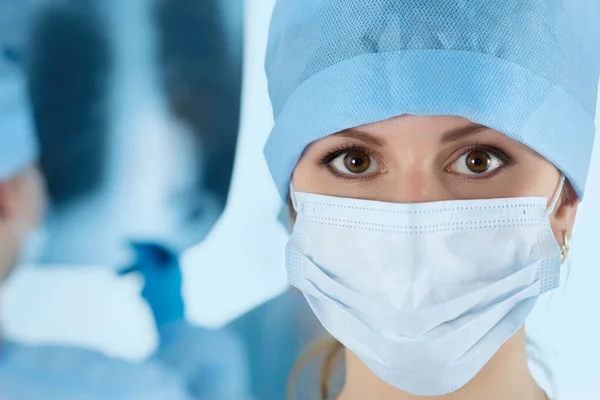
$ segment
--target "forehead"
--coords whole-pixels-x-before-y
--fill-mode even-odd
[[[456,116],[430,116],[408,115],[403,115],[386,120],[360,126],[355,128],[359,131],[373,135],[392,135],[396,136],[400,133],[408,134],[415,133],[420,137],[431,137],[438,138],[442,137],[445,133],[470,126],[478,125],[468,119]]]
[[[471,137],[484,140],[491,139],[505,143],[514,141],[502,133],[464,118],[456,116],[429,116],[404,115],[386,120],[351,128],[338,132],[312,143],[312,145],[326,144],[332,141],[338,141],[346,138],[359,140],[377,147],[398,146],[408,147],[422,143],[428,146],[436,144],[442,145],[456,141],[460,139]]]

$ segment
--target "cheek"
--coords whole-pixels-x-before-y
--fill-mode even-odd
[[[510,187],[511,196],[518,197],[546,197],[550,200],[557,190],[561,175],[558,169],[548,161],[535,159],[526,161],[514,166],[507,177],[509,178],[507,183]]]
[[[372,200],[384,200],[386,197],[386,193],[390,190],[390,186],[386,178],[358,180],[352,181],[337,177],[330,172],[326,167],[321,165],[315,160],[308,160],[299,162],[292,176],[292,182],[296,191],[337,197],[356,198]]]
[[[292,182],[296,191],[302,192],[322,194],[328,194],[326,191],[329,183],[331,185],[331,175],[327,169],[320,164],[318,160],[306,155],[301,158],[293,172],[292,177]]]

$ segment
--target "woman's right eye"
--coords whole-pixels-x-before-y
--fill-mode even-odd
[[[361,150],[351,150],[353,151],[346,152],[338,156],[329,163],[331,167],[341,174],[351,176],[362,176],[375,174],[379,172],[379,164],[376,159],[365,151]]]

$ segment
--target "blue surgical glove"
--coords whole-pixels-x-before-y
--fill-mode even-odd
[[[119,272],[123,275],[134,272],[139,272],[144,278],[145,283],[141,294],[151,308],[158,331],[171,322],[183,320],[185,311],[181,290],[182,278],[178,255],[167,247],[153,242],[132,242],[131,246],[136,256],[133,265]]]

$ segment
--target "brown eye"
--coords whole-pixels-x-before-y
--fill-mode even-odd
[[[492,160],[490,156],[487,152],[481,151],[472,151],[467,154],[465,160],[467,168],[474,173],[479,174],[486,172],[489,168]]]
[[[377,174],[380,170],[379,164],[375,158],[365,151],[357,149],[341,154],[331,161],[330,166],[338,172],[342,174],[353,176],[354,175],[360,175],[362,176],[369,175]]]
[[[466,152],[451,164],[447,169],[450,172],[462,175],[479,175],[484,176],[505,165],[505,161],[501,160],[499,156],[490,151],[474,149]]]
[[[353,151],[346,154],[344,158],[344,165],[348,171],[354,174],[360,174],[366,172],[369,168],[371,163],[370,156],[366,153],[362,151]]]

